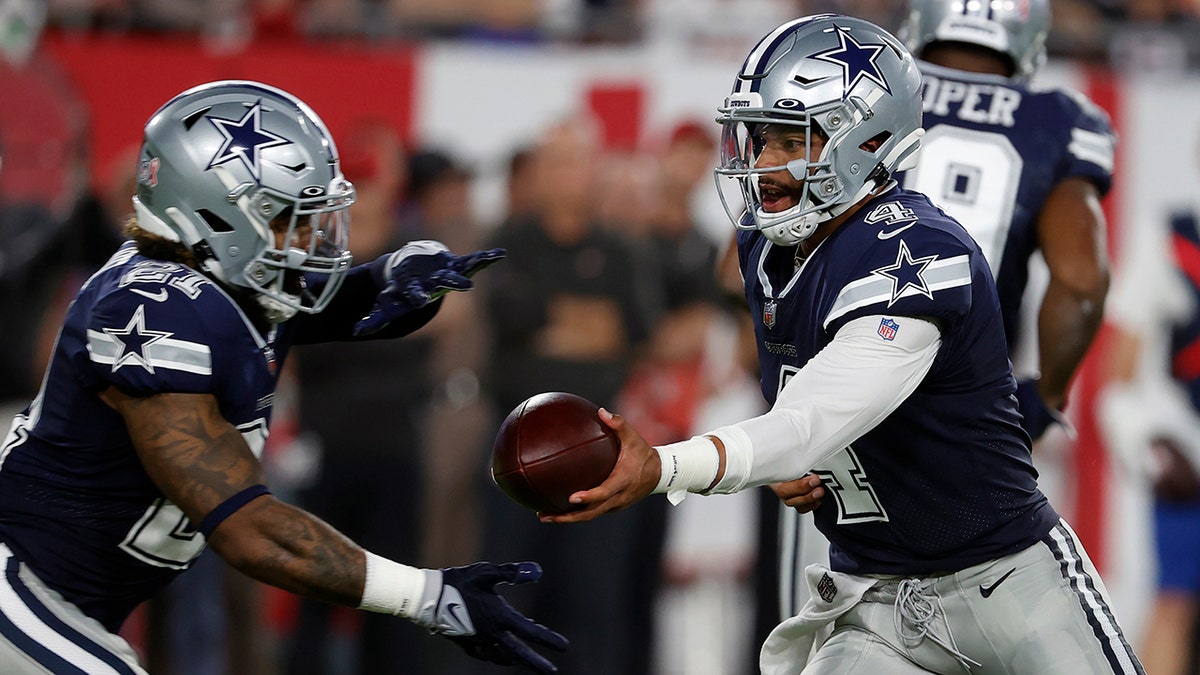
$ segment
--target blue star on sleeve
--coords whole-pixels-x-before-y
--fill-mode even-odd
[[[147,350],[149,346],[173,334],[169,332],[150,330],[145,328],[144,306],[138,305],[128,324],[122,329],[106,328],[102,331],[118,344],[118,351],[113,360],[112,371],[116,371],[123,366],[129,363],[134,363],[141,366],[150,373],[154,373],[154,367]]]
[[[892,264],[873,270],[872,273],[890,279],[892,284],[891,297],[888,303],[889,308],[910,288],[927,297],[932,298],[932,292],[924,275],[926,268],[939,257],[932,255],[914,259],[905,241],[900,239],[896,261]]]

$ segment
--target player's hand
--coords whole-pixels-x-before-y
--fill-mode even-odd
[[[598,414],[602,422],[617,433],[621,446],[617,461],[612,471],[602,484],[592,489],[575,493],[570,497],[569,501],[582,507],[578,510],[556,515],[538,514],[542,522],[566,523],[592,520],[606,513],[624,509],[650,494],[658,484],[661,471],[661,463],[658,453],[622,416],[600,407]]]
[[[1018,381],[1016,395],[1020,412],[1022,416],[1021,424],[1033,441],[1037,441],[1045,432],[1052,425],[1060,422],[1061,414],[1048,407],[1038,390],[1036,379],[1025,379]]]
[[[521,665],[544,675],[556,673],[557,669],[551,662],[532,648],[530,642],[560,651],[565,650],[569,643],[565,637],[517,612],[495,589],[498,584],[517,584],[537,581],[542,575],[542,568],[535,562],[513,562],[500,564],[478,562],[466,566],[441,569],[441,591],[436,602],[425,605],[414,621],[435,633],[447,637],[461,646],[468,655],[478,659],[508,666]]]
[[[794,508],[800,513],[808,513],[819,507],[825,494],[825,490],[819,477],[812,474],[808,474],[800,478],[790,481],[771,484],[770,487],[781,500],[789,507]]]
[[[471,276],[480,270],[504,258],[506,253],[504,249],[489,249],[462,256],[456,256],[442,243],[431,240],[413,241],[400,249],[375,260],[373,272],[383,287],[370,312],[355,325],[354,335],[366,335],[376,332],[407,313],[420,308],[452,291],[464,291],[473,287]]]

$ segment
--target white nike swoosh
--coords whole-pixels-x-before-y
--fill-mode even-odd
[[[168,297],[167,289],[163,288],[154,293],[151,293],[147,291],[136,289],[129,289],[135,293],[141,295],[157,302],[162,302],[166,301]]]
[[[877,233],[878,239],[885,240],[896,236],[914,225],[916,223],[911,223],[909,224],[898,228],[889,232],[885,232],[881,231]]]

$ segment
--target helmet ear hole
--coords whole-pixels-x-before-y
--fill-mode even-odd
[[[203,219],[210,230],[215,233],[230,232],[235,231],[235,228],[225,220],[207,209],[199,209],[195,212]]]
[[[893,135],[892,131],[884,130],[874,136],[863,143],[859,146],[863,151],[874,153],[886,143]]]

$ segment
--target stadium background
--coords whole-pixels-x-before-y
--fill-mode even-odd
[[[708,55],[651,44],[611,46],[502,46],[465,42],[263,41],[228,52],[194,36],[48,32],[32,65],[0,68],[0,90],[10,102],[0,116],[7,147],[0,187],[7,194],[43,191],[74,178],[45,167],[54,163],[20,162],[21,152],[51,152],[43,142],[85,119],[90,177],[104,176],[111,162],[138,142],[142,123],[163,100],[188,86],[217,78],[254,78],[292,91],[318,109],[336,136],[364,119],[388,121],[409,141],[442,146],[468,165],[475,176],[473,207],[484,223],[501,207],[507,155],[569,112],[590,108],[602,121],[608,146],[618,148],[650,143],[683,119],[711,120],[739,62],[719,49]],[[1111,115],[1120,138],[1114,189],[1105,203],[1110,225],[1110,249],[1119,273],[1123,240],[1137,235],[1140,224],[1162,220],[1172,206],[1192,204],[1200,178],[1200,77],[1187,71],[1123,71],[1079,61],[1054,59],[1037,80],[1084,92]],[[1078,434],[1054,432],[1037,448],[1046,490],[1082,536],[1107,580],[1117,609],[1130,633],[1137,636],[1154,590],[1145,485],[1131,479],[1128,467],[1108,451],[1093,416],[1093,401],[1105,378],[1107,335],[1103,331],[1076,383],[1070,411]],[[728,235],[723,215],[712,190],[703,193],[711,219],[701,225],[719,241]],[[64,85],[79,96],[71,101],[60,97]]]

